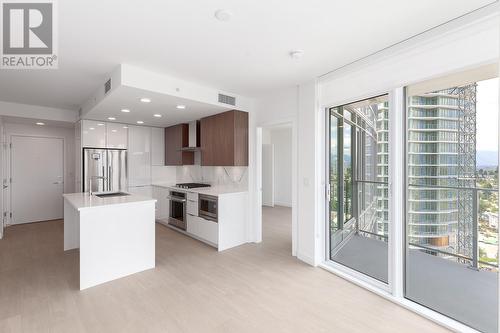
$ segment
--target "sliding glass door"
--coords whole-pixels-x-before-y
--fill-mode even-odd
[[[409,87],[407,91],[407,156],[406,251],[405,297],[483,332],[498,332],[498,122],[498,78],[476,80],[472,77],[455,75],[452,79],[441,79]]]
[[[388,169],[389,146],[388,141],[388,95],[331,108],[328,113],[327,127],[328,137],[328,162],[329,195],[328,199],[329,215],[329,259],[381,281],[387,284],[388,278]]]

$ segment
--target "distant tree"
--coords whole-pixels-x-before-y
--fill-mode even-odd
[[[484,258],[487,257],[486,251],[484,249],[480,248],[479,249],[479,256],[480,258]]]

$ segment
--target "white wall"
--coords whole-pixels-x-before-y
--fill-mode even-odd
[[[292,120],[297,119],[298,109],[298,86],[292,86],[290,87],[270,92],[264,95],[259,96],[256,102],[256,126],[264,126],[267,124],[274,124],[278,122],[286,122]],[[265,139],[266,135],[264,134],[263,138]]]
[[[3,173],[4,173],[4,168],[3,168],[5,161],[5,153],[4,155],[5,150],[3,149],[4,145],[4,131],[3,120],[1,116],[0,119],[0,186],[1,186],[5,177]],[[5,223],[2,212],[4,211],[4,192],[2,189],[0,192],[0,239],[3,239],[4,223]]]
[[[282,128],[275,128],[270,130],[270,139],[271,143],[274,147],[274,175],[273,179],[274,185],[274,204],[276,205],[290,207],[292,206],[292,127],[284,127]]]
[[[320,136],[318,124],[320,116],[318,111],[316,99],[317,94],[316,81],[311,81],[299,87],[298,120],[298,155],[298,248],[297,254],[298,258],[312,265],[317,265],[320,261],[320,249],[322,240],[319,230],[324,226],[324,220],[319,217],[318,210],[318,206],[325,195],[318,196],[318,193],[322,193],[321,187],[325,185],[319,181],[318,168],[322,155],[321,147],[322,139]]]
[[[274,160],[274,145],[268,143],[264,143],[263,139],[262,148],[262,170],[261,174],[262,180],[262,205],[265,206],[274,207],[275,203],[274,190],[275,169]],[[264,132],[269,133],[269,130]]]

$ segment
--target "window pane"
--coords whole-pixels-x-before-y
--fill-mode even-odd
[[[352,217],[352,165],[351,148],[352,150],[351,141],[351,127],[348,123],[344,123],[343,138],[343,168],[344,184],[343,188],[344,194],[344,223],[348,222]]]
[[[483,332],[497,332],[498,256],[498,78],[408,96],[407,143],[407,220],[406,224],[407,242],[406,278],[405,293],[406,297]]]
[[[330,149],[329,161],[342,161],[340,174],[333,175],[330,165],[330,188],[340,188],[337,196],[331,196],[331,200],[336,200],[339,213],[337,228],[330,228],[330,259],[386,283],[388,279],[388,185],[388,96],[379,97],[346,105],[331,110],[338,115],[337,129],[333,129],[334,123],[330,120],[330,147],[336,146],[336,153],[343,156],[334,155]],[[334,206],[330,200],[330,207]]]

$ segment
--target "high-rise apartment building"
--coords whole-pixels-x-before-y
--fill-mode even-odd
[[[473,212],[473,199],[471,191],[454,189],[454,187],[471,187],[475,186],[476,158],[475,138],[476,134],[475,106],[476,84],[408,97],[408,166],[407,170],[409,186],[408,195],[408,235],[410,243],[426,246],[464,255],[470,255],[472,244],[471,236]]]

